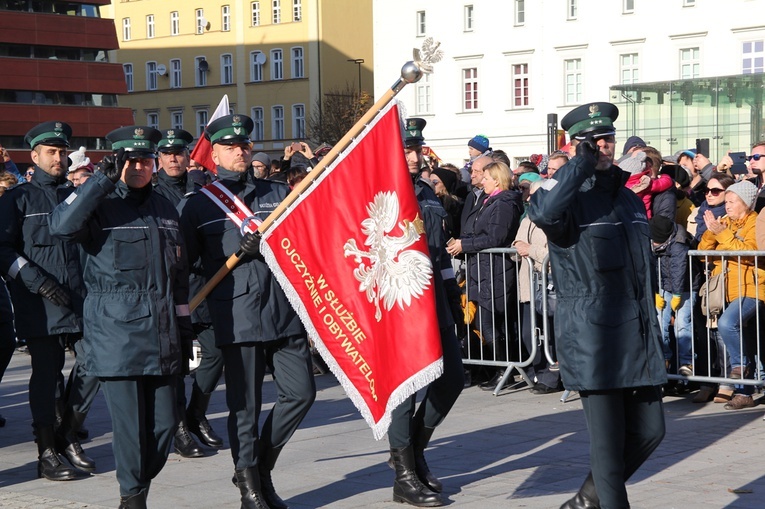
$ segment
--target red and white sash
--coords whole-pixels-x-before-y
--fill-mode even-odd
[[[255,218],[252,212],[237,196],[232,193],[223,185],[217,181],[204,186],[201,191],[211,199],[241,230],[243,223],[248,220],[245,230],[250,233],[256,232],[262,220]]]

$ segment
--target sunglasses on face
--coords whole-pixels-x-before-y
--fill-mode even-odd
[[[707,188],[705,192],[706,194],[710,194],[715,197],[718,196],[724,192],[725,190],[721,188]]]
[[[765,157],[765,155],[761,154],[754,154],[747,157],[747,160],[752,161],[759,161],[761,157],[762,158]]]

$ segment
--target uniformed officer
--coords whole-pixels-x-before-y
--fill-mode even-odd
[[[289,507],[276,493],[271,478],[271,472],[281,451],[304,417],[315,399],[315,388],[308,342],[305,330],[283,291],[259,253],[260,236],[249,232],[242,238],[239,227],[232,218],[237,212],[222,203],[236,197],[243,205],[238,211],[262,220],[269,215],[288,194],[288,186],[271,181],[247,178],[252,156],[249,136],[254,123],[248,116],[236,114],[222,117],[209,124],[205,133],[212,145],[212,157],[217,165],[218,187],[210,190],[211,194],[197,193],[180,204],[182,229],[188,245],[190,263],[200,259],[207,278],[216,273],[230,255],[241,250],[244,255],[238,265],[215,287],[207,298],[217,343],[223,352],[227,403],[229,410],[228,429],[236,479],[244,509],[281,509]],[[272,368],[277,392],[276,401],[259,434],[258,423],[262,400],[261,390],[267,364]]]
[[[431,473],[424,457],[424,452],[437,426],[443,421],[457,399],[464,385],[464,374],[459,343],[454,330],[454,319],[451,309],[452,303],[459,303],[460,293],[449,256],[445,250],[446,241],[443,225],[447,215],[430,184],[420,177],[423,168],[422,149],[424,139],[422,132],[427,122],[420,118],[411,118],[406,120],[405,156],[414,184],[416,197],[424,222],[430,255],[433,266],[434,286],[443,353],[444,372],[439,378],[429,385],[420,406],[416,409],[416,394],[412,396],[393,411],[391,424],[388,433],[392,464],[396,472],[394,484],[394,500],[417,506],[431,507],[443,505],[441,498],[442,485],[438,478]]]
[[[555,334],[562,381],[567,389],[579,391],[590,436],[590,474],[576,496],[562,505],[560,509],[629,508],[625,483],[661,442],[665,430],[660,388],[667,381],[660,332],[654,301],[654,280],[651,276],[652,254],[648,222],[643,202],[624,185],[629,175],[614,165],[616,105],[598,102],[577,107],[562,119],[562,127],[568,131],[576,148],[576,155],[532,196],[528,216],[547,235],[552,274],[557,294]]]
[[[194,433],[205,445],[215,448],[223,447],[223,441],[212,428],[205,415],[213,392],[219,381],[223,370],[223,359],[221,350],[216,347],[207,304],[203,301],[192,313],[192,320],[201,350],[201,361],[194,373],[191,398],[186,409],[185,385],[182,377],[178,384],[178,411],[181,418],[174,439],[175,451],[183,457],[200,457],[204,455],[202,449],[189,432]],[[162,138],[157,145],[159,164],[158,178],[154,190],[172,202],[176,207],[184,197],[197,191],[201,187],[188,174],[190,159],[188,145],[194,141],[191,133],[181,129],[162,130]],[[206,281],[202,275],[200,264],[195,264],[190,270],[190,294],[194,295],[203,287]]]
[[[106,137],[112,144],[113,156],[104,157],[99,171],[53,211],[50,220],[52,233],[62,238],[79,242],[84,253],[84,280],[87,291],[84,308],[85,333],[82,341],[87,372],[100,378],[113,424],[113,449],[121,497],[120,508],[145,508],[149,486],[166,462],[177,425],[176,406],[176,384],[193,337],[188,305],[188,276],[183,239],[178,228],[178,213],[170,202],[152,191],[151,181],[155,158],[155,146],[162,134],[151,127],[131,126],[112,131]]]
[[[56,423],[55,401],[58,381],[64,364],[64,349],[68,334],[80,334],[82,324],[82,280],[80,271],[78,247],[74,244],[53,238],[49,230],[48,215],[71,190],[66,188],[67,150],[72,131],[67,123],[52,121],[37,125],[26,134],[25,140],[30,146],[35,171],[30,183],[17,186],[7,191],[0,200],[0,216],[4,219],[0,234],[0,272],[8,275],[8,286],[14,306],[16,331],[19,337],[25,338],[32,358],[32,373],[29,386],[29,399],[39,452],[38,475],[51,480],[69,480],[77,477],[77,471],[64,465],[55,450],[62,450],[73,465],[94,468],[94,462],[85,455],[75,437],[72,444],[57,444],[54,427]],[[71,420],[62,421],[61,434],[70,435]]]

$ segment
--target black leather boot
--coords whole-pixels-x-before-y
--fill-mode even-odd
[[[289,506],[279,497],[274,488],[271,476],[271,472],[274,468],[277,459],[282,449],[281,447],[278,448],[262,448],[259,458],[258,467],[262,497],[266,502],[270,509],[289,509]]]
[[[432,491],[421,482],[416,474],[413,445],[402,448],[391,448],[391,457],[394,464],[396,475],[393,488],[393,501],[401,503],[406,503],[418,507],[437,507],[443,505],[440,495]]]
[[[257,467],[253,467],[235,471],[235,476],[241,495],[241,509],[270,509],[266,502],[261,495],[261,490],[259,474]]]
[[[430,472],[424,456],[424,452],[436,428],[427,428],[421,423],[415,423],[413,442],[415,464],[415,468],[417,475],[421,482],[427,486],[430,490],[436,493],[441,493],[443,489],[442,484],[438,478]]]
[[[188,432],[184,420],[181,420],[174,437],[174,449],[176,453],[186,458],[196,458],[203,457],[204,454],[200,446]]]
[[[195,382],[192,387],[192,392],[188,407],[186,411],[186,423],[188,431],[197,436],[202,443],[210,447],[219,448],[223,446],[223,439],[214,432],[205,415],[212,395],[201,392]]]
[[[38,469],[38,477],[43,477],[49,480],[58,481],[72,480],[78,477],[77,470],[66,466],[56,451],[55,444],[55,434],[52,426],[41,427],[36,429],[39,454],[37,469]]]
[[[600,506],[591,472],[590,472],[576,495],[561,506],[560,509],[600,509]]]
[[[57,436],[57,450],[64,455],[75,468],[91,473],[95,471],[96,467],[95,461],[85,454],[79,442],[77,433],[85,419],[86,414],[68,410],[64,415]]]
[[[120,502],[119,509],[147,509],[146,499],[147,497],[147,490],[142,490],[141,492],[135,495],[120,498]]]

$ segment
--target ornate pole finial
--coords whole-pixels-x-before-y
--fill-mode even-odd
[[[433,37],[427,37],[424,41],[421,49],[414,48],[413,52],[414,60],[406,62],[401,70],[401,77],[394,85],[392,89],[397,92],[403,88],[406,84],[414,83],[420,80],[424,74],[429,74],[433,72],[432,64],[440,61],[443,57],[443,51],[439,50],[440,42],[434,41]]]

